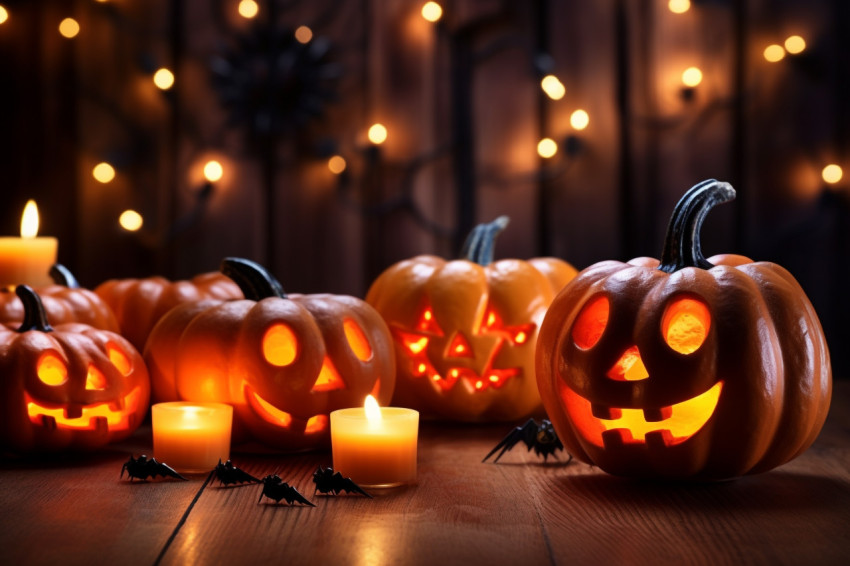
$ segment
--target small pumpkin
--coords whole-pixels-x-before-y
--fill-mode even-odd
[[[48,318],[52,324],[75,322],[114,332],[119,332],[119,325],[109,305],[95,293],[88,289],[82,288],[70,270],[62,264],[54,264],[49,273],[55,284],[34,289],[39,295]],[[0,292],[0,322],[21,322],[24,318],[24,306],[22,302],[12,290],[4,288]]]
[[[61,324],[51,328],[38,295],[28,286],[17,286],[16,293],[24,305],[24,323],[0,325],[0,447],[13,452],[43,452],[72,450],[92,450],[129,436],[140,424],[148,408],[150,391],[148,372],[140,354],[130,343],[118,334],[79,323]]]
[[[253,439],[277,450],[291,451],[324,447],[329,443],[329,413],[337,409],[362,405],[367,395],[373,394],[383,406],[389,404],[395,384],[394,358],[391,335],[380,315],[365,302],[352,296],[323,294],[285,294],[279,282],[260,265],[242,258],[225,258],[221,271],[239,285],[246,299],[229,301],[199,301],[180,304],[164,316],[152,331],[145,352],[156,400],[214,401],[228,403],[234,406],[234,435],[240,440]]]
[[[832,381],[829,352],[818,317],[803,290],[789,272],[775,263],[754,261],[739,255],[702,256],[699,234],[703,219],[714,205],[734,199],[735,191],[730,184],[709,180],[692,187],[680,200],[670,221],[661,259],[639,258],[627,262],[604,261],[586,268],[555,298],[543,322],[537,352],[537,375],[544,406],[566,449],[576,457],[615,475],[685,479],[721,479],[767,471],[796,457],[812,444],[824,423],[830,402]]]
[[[460,421],[510,421],[529,416],[541,406],[534,373],[534,353],[539,326],[549,304],[556,294],[577,272],[571,265],[557,258],[506,259],[493,262],[493,249],[496,237],[508,223],[507,217],[499,217],[495,221],[477,226],[466,240],[461,259],[450,261],[430,255],[421,255],[395,264],[382,273],[370,287],[366,299],[386,320],[394,336],[398,370],[398,380],[393,404],[417,409],[425,415]]]
[[[122,334],[140,351],[144,350],[145,343],[152,328],[165,313],[181,303],[206,299],[228,300],[242,298],[241,291],[233,281],[218,272],[198,274],[190,280],[171,281],[161,276],[156,276],[139,279],[114,279],[106,281],[97,286],[94,291],[100,297],[110,306],[116,317]]]

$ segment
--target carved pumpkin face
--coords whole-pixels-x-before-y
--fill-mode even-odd
[[[148,407],[150,391],[149,377],[141,356],[127,341],[117,334],[76,323],[57,325],[55,329],[40,323],[28,330],[11,329],[12,324],[0,331],[0,367],[4,403],[2,446],[21,452],[99,448],[113,441],[128,437],[139,425]],[[29,298],[23,297],[25,305]]]
[[[831,392],[831,371],[825,339],[810,303],[792,276],[775,264],[754,262],[741,256],[701,257],[691,239],[698,231],[700,220],[688,228],[670,233],[662,262],[645,257],[625,263],[606,261],[587,268],[554,300],[543,323],[537,355],[538,380],[545,407],[566,449],[577,457],[616,475],[717,479],[769,470],[795,457],[813,442],[825,419]],[[701,216],[712,206],[711,195],[698,195],[730,186],[697,185],[697,197],[676,209],[679,214]],[[692,255],[682,264],[677,254],[686,249]]]
[[[336,409],[361,405],[367,395],[372,394],[385,404],[389,403],[394,387],[394,360],[390,333],[380,316],[364,302],[352,296],[320,295],[271,296],[260,300],[206,301],[181,305],[168,313],[152,331],[145,355],[151,369],[155,399],[162,400],[211,401],[231,403],[234,407],[234,433],[280,450],[301,450],[325,445],[329,438],[329,413]],[[262,269],[251,262],[237,264],[237,269]],[[253,293],[258,288],[246,286],[246,293]],[[241,274],[227,271],[238,278]]]
[[[419,256],[391,266],[374,282],[365,299],[378,310],[390,326],[395,340],[398,378],[393,404],[414,408],[427,415],[466,421],[492,421],[515,420],[529,415],[541,405],[534,374],[534,353],[539,325],[553,296],[576,272],[570,265],[555,259],[480,261],[463,259],[448,262],[433,256]]]

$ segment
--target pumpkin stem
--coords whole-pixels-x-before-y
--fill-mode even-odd
[[[728,183],[709,179],[696,185],[686,192],[676,205],[667,230],[661,261],[658,269],[667,273],[672,273],[686,267],[699,267],[704,269],[715,267],[706,260],[701,250],[700,231],[704,220],[708,213],[714,206],[733,200],[736,194],[734,188]]]
[[[278,280],[260,264],[244,258],[229,257],[222,260],[220,267],[220,272],[234,281],[240,288],[246,299],[257,301],[270,297],[287,298],[286,293]]]
[[[49,272],[51,278],[55,284],[64,286],[69,288],[76,289],[80,288],[80,285],[76,278],[70,270],[60,263],[52,265]]]
[[[476,263],[483,266],[486,266],[493,262],[494,252],[495,240],[498,235],[509,223],[509,216],[500,216],[491,222],[480,224],[474,227],[468,236],[461,250],[461,259],[465,259]]]
[[[21,325],[16,331],[22,333],[33,330],[44,332],[50,332],[54,329],[49,325],[42,301],[37,293],[30,287],[26,285],[18,285],[15,290],[16,294],[22,302],[24,307],[24,318]]]

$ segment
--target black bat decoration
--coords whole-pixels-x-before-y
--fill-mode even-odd
[[[244,485],[252,483],[263,483],[261,480],[234,466],[229,458],[223,465],[219,458],[219,463],[210,473],[210,479],[214,476],[218,480],[220,485],[227,486],[233,484],[237,484]]]
[[[309,506],[314,507],[316,506],[308,500],[293,487],[284,482],[277,474],[265,476],[262,481],[263,487],[258,503],[258,505],[264,496],[270,498],[279,504],[282,498],[290,505],[296,502]]]
[[[337,495],[343,491],[347,493],[358,493],[371,498],[373,497],[361,488],[349,478],[345,478],[338,472],[334,472],[332,467],[324,468],[320,465],[313,475],[313,480],[316,486],[314,493],[318,492]]]
[[[149,478],[156,478],[157,476],[170,477],[181,480],[187,481],[188,480],[166,464],[158,462],[155,458],[148,459],[146,455],[142,455],[137,458],[133,458],[132,454],[122,467],[120,478],[122,478],[126,470],[131,483],[133,479],[139,479],[145,481]]]
[[[533,449],[538,456],[543,455],[545,461],[550,454],[557,459],[556,451],[564,448],[551,423],[548,419],[543,419],[539,425],[531,417],[524,425],[516,427],[497,444],[484,458],[481,462],[486,462],[496,451],[501,450],[494,460],[495,464],[505,452],[510,450],[520,442],[525,442],[529,452]],[[567,463],[573,458],[570,454]]]

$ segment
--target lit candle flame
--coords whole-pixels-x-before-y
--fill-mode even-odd
[[[26,238],[33,238],[37,236],[39,225],[39,218],[37,206],[34,200],[29,200],[26,204],[23,212],[21,224],[21,237]]]
[[[381,422],[382,418],[380,407],[376,399],[371,394],[366,397],[364,404],[365,411],[368,423],[371,425],[376,425]]]

